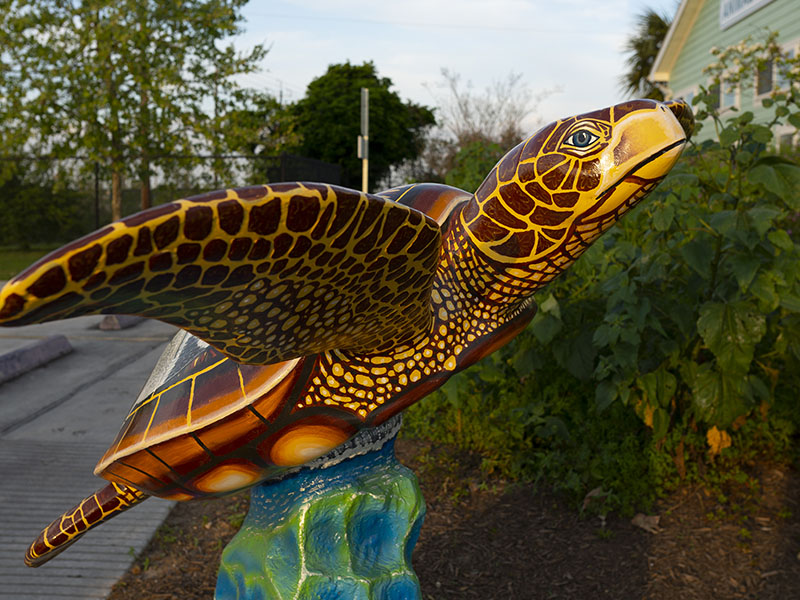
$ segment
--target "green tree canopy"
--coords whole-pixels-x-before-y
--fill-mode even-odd
[[[626,42],[625,51],[628,56],[626,60],[627,69],[620,79],[623,92],[633,97],[652,98],[658,100],[664,100],[664,94],[655,84],[648,79],[651,70],[662,43],[671,24],[671,19],[658,13],[651,9],[646,9],[637,19],[636,29]]]
[[[430,108],[410,102],[403,102],[397,93],[391,90],[392,82],[389,78],[379,77],[374,64],[368,61],[362,65],[353,65],[348,62],[329,66],[325,74],[313,80],[308,86],[305,97],[294,105],[293,112],[296,119],[296,131],[302,139],[298,149],[302,155],[342,165],[343,184],[358,188],[361,178],[361,162],[356,155],[357,138],[360,133],[360,88],[369,88],[369,182],[381,181],[388,175],[392,166],[414,158],[421,152],[425,130],[436,122]]]
[[[149,178],[161,155],[196,153],[198,149],[218,150],[224,115],[244,100],[244,94],[231,77],[252,71],[265,52],[261,45],[242,55],[225,41],[240,32],[240,9],[247,0],[25,0],[0,0],[0,46],[3,59],[0,71],[0,149],[5,154],[37,154],[55,157],[80,156],[99,163],[112,174],[112,218],[119,218],[122,178],[129,175],[142,181],[142,204],[149,205]]]

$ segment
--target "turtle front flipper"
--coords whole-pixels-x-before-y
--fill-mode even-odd
[[[150,497],[134,487],[112,482],[84,500],[47,526],[30,546],[25,556],[25,564],[31,567],[37,567],[47,562],[71,545],[90,529],[140,503]]]
[[[439,224],[420,211],[383,198],[329,185],[296,183],[222,191],[162,205],[118,221],[48,255],[0,289],[0,325],[14,326],[97,313],[134,314],[158,319],[186,329],[236,361],[249,364],[269,364],[334,349],[366,352],[391,348],[408,341],[427,328],[431,320],[430,294],[441,243]]]

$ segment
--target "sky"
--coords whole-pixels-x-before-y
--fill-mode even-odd
[[[540,102],[537,112],[529,116],[523,126],[531,129],[555,119],[614,104],[625,99],[618,82],[625,65],[624,43],[635,26],[636,16],[649,7],[671,17],[677,9],[678,0],[406,0],[391,2],[372,0],[251,0],[242,10],[245,32],[235,42],[242,50],[260,42],[270,49],[258,74],[245,76],[244,83],[291,101],[301,99],[310,80],[324,74],[329,64],[351,61],[354,65],[373,60],[380,76],[390,78],[401,98],[434,107],[441,93],[442,69],[447,69],[479,91],[513,73],[518,74],[533,98],[544,90],[559,89]]]

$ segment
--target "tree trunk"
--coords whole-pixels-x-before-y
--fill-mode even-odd
[[[115,170],[112,174],[112,196],[111,200],[112,216],[112,222],[121,219],[122,181],[122,174],[118,171]]]
[[[140,193],[141,205],[141,210],[145,210],[151,207],[151,191],[150,176],[146,171],[142,178],[141,185]]]

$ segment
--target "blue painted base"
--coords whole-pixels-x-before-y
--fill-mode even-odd
[[[425,511],[424,502],[415,475],[396,460],[393,438],[379,450],[345,460],[327,468],[303,470],[285,479],[253,488],[249,513],[240,530],[223,552],[215,596],[215,600],[339,600],[417,600],[421,598],[418,580],[411,567],[411,554],[418,537]]]

